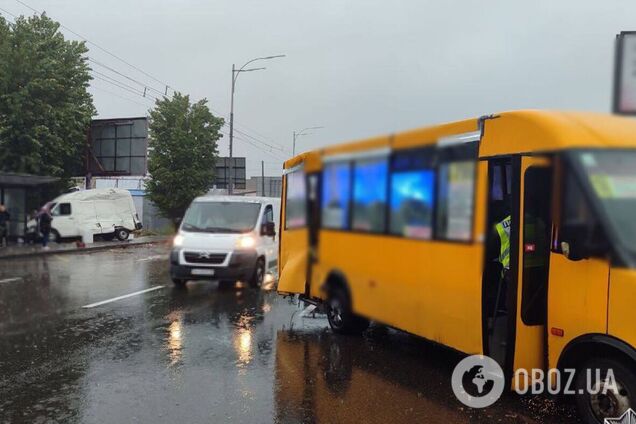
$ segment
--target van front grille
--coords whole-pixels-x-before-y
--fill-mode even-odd
[[[214,264],[220,264],[224,262],[226,258],[227,254],[223,253],[196,252],[191,252],[185,251],[184,256],[186,262],[191,263]]]

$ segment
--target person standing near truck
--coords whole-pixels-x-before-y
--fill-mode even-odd
[[[5,206],[0,202],[0,247],[6,247],[7,243],[8,233],[8,222],[10,219],[10,215]]]
[[[37,218],[39,230],[42,235],[42,243],[43,249],[49,249],[48,244],[50,234],[51,230],[51,223],[53,219],[51,214],[47,205],[46,205],[41,208]]]

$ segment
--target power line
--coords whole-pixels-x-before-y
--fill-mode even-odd
[[[18,16],[2,8],[0,8],[0,11],[4,12],[5,14],[9,15],[14,18],[14,20],[18,18]]]
[[[165,96],[164,92],[162,92],[127,75],[111,67],[89,57],[88,58],[89,61],[110,71],[127,79],[147,89],[154,91],[160,95]]]
[[[98,44],[90,40],[58,21],[60,27],[84,41],[139,72],[165,87],[165,91],[163,92],[149,85],[139,81],[109,66],[88,57],[89,61],[133,82],[143,87],[146,95],[140,93],[133,87],[97,71],[91,70],[98,75],[94,75],[96,78],[109,83],[119,88],[141,97],[157,100],[157,98],[148,94],[147,89],[151,90],[162,95],[167,96],[168,88],[173,88],[168,84],[160,80],[142,69],[132,64]],[[235,130],[257,143],[259,143],[271,149],[274,149],[284,153],[284,148],[276,143],[271,144],[261,139],[247,133],[248,130],[262,138],[268,139],[247,126],[236,123],[234,125],[244,128],[244,132],[235,128]],[[43,13],[21,0],[15,1],[31,10],[37,14]],[[271,151],[267,151],[247,140],[239,138],[242,141],[257,147],[273,156]],[[213,111],[227,119],[226,116],[211,108]],[[0,9],[15,18],[18,18],[11,13]]]
[[[154,103],[152,100],[153,98],[149,96],[145,97],[144,98],[143,94],[133,89],[131,89],[127,86],[115,80],[104,78],[98,75],[92,75],[97,79],[106,82],[112,85],[130,93],[141,97],[146,99],[152,103],[153,105]]]
[[[74,31],[68,27],[64,25],[58,21],[61,27],[78,37],[84,41],[94,46],[105,53],[150,78],[166,87],[166,93],[170,86],[166,83],[160,80],[138,67],[128,62],[117,55],[104,48],[92,41]],[[19,3],[33,11],[37,14],[41,14],[41,12],[27,4],[21,0],[15,0]]]
[[[92,85],[91,87],[98,90],[109,94],[119,98],[122,99],[126,100],[144,107],[150,107],[146,104],[144,104],[135,100],[128,98],[113,92],[105,89],[98,86]]]

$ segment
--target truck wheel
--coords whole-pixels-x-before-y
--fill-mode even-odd
[[[258,259],[255,267],[254,272],[250,280],[250,285],[255,288],[261,287],[264,280],[265,274],[265,262],[262,258]]]
[[[130,232],[127,229],[123,228],[117,228],[115,231],[115,236],[116,236],[118,240],[123,241],[127,240],[129,236]]]
[[[53,243],[60,244],[62,241],[62,239],[59,233],[55,230],[51,230],[49,235],[50,241],[55,242]]]
[[[173,278],[172,277],[172,282],[173,282],[175,286],[180,287],[184,287],[187,281],[183,279]]]
[[[606,418],[620,418],[629,408],[636,409],[636,372],[633,366],[628,368],[624,362],[609,358],[602,358],[586,362],[584,366],[577,370],[575,385],[575,400],[579,415],[585,423],[594,424],[603,424]],[[589,393],[588,387],[593,390],[596,394]],[[613,373],[614,381],[612,379],[609,370]],[[588,382],[588,374],[593,381]]]
[[[370,325],[368,320],[353,313],[350,298],[344,289],[340,287],[335,287],[329,291],[326,308],[328,321],[332,330],[336,333],[341,334],[360,334]]]

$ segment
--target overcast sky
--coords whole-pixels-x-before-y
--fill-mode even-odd
[[[266,0],[22,0],[80,34],[196,100],[206,97],[214,112],[229,116],[231,68],[257,56],[287,54],[286,58],[257,63],[268,70],[241,74],[235,99],[235,121],[239,130],[252,136],[236,133],[235,156],[246,155],[249,175],[260,173],[260,161],[265,159],[267,174],[279,173],[281,161],[291,155],[292,132],[310,126],[326,127],[298,139],[298,151],[385,133],[511,109],[541,108],[609,111],[610,105],[614,37],[619,31],[635,29],[636,0],[587,1],[575,0],[510,1],[425,0]],[[148,100],[97,79],[92,90],[100,118],[146,115]],[[90,45],[90,57],[161,91],[162,85]],[[33,13],[15,0],[0,0],[1,7],[15,14]],[[133,82],[94,65],[94,69],[135,87]],[[227,155],[227,136],[220,143],[220,153]],[[270,151],[262,142],[284,149]]]

